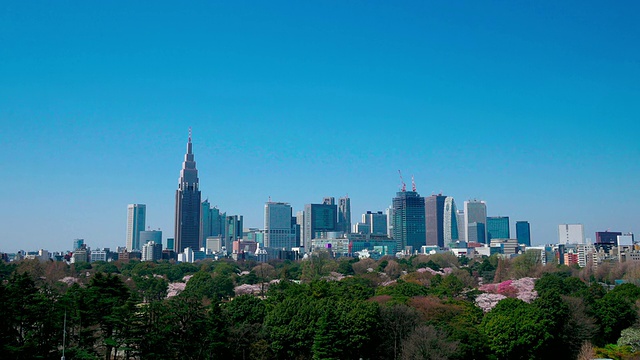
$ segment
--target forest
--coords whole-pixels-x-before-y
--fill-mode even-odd
[[[451,254],[418,255],[401,259],[388,256],[379,260],[343,258],[335,259],[322,252],[301,261],[274,261],[267,263],[224,260],[193,263],[154,262],[103,262],[71,264],[30,260],[0,264],[0,357],[8,359],[60,359],[64,353],[65,359],[439,359],[591,359],[595,358],[640,359],[640,263],[603,263],[585,268],[541,263],[532,252],[508,260],[496,256],[480,259],[457,258]]]

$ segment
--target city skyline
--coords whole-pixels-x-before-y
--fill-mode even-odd
[[[640,5],[633,3],[566,2],[561,4],[330,4],[267,3],[250,5],[197,3],[178,7],[159,1],[153,9],[139,4],[7,4],[0,16],[0,76],[0,170],[0,251],[67,249],[74,238],[83,238],[91,248],[125,246],[127,204],[147,204],[146,225],[163,231],[165,238],[173,237],[176,178],[188,126],[193,128],[202,197],[225,213],[243,215],[245,227],[263,227],[265,201],[290,202],[294,213],[326,196],[349,196],[353,225],[365,211],[385,211],[400,186],[397,169],[414,176],[421,196],[443,193],[454,198],[459,206],[471,198],[487,201],[487,216],[508,216],[513,221],[529,221],[533,245],[557,241],[558,224],[584,224],[585,237],[594,239],[596,231],[639,231],[640,149],[636,122],[639,117],[640,50],[634,45],[640,37],[634,16]]]

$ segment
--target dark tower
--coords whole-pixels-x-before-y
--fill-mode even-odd
[[[187,146],[187,150],[180,175],[178,188],[176,192],[175,233],[175,251],[178,253],[182,252],[185,248],[189,247],[193,250],[200,250],[200,221],[201,199],[201,193],[199,189],[198,176],[192,148],[191,135],[191,129],[189,129],[189,136]]]
[[[426,244],[429,246],[433,246],[444,247],[444,213],[446,196],[441,195],[435,195],[425,198],[426,236]]]
[[[412,252],[420,251],[422,246],[426,245],[425,228],[425,199],[414,191],[406,191],[403,186],[403,191],[397,193],[395,198],[393,198],[393,216],[392,220],[393,230],[392,236],[396,242],[396,251],[405,250],[405,246],[412,246]]]

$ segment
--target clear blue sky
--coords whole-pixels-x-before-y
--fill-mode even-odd
[[[363,211],[386,209],[399,186],[398,168],[409,184],[412,173],[422,196],[440,192],[455,197],[460,208],[466,198],[487,200],[489,214],[531,221],[533,243],[556,242],[558,223],[584,223],[588,238],[598,230],[640,231],[640,25],[640,4],[635,1],[490,2],[292,1],[163,2],[5,1],[0,4],[0,251],[70,249],[73,238],[83,238],[92,248],[124,246],[127,203],[147,203],[147,225],[164,230],[164,238],[173,236],[174,198],[189,125],[193,128],[193,142],[203,196],[229,214],[243,214],[246,227],[263,227],[263,203],[269,199],[291,203],[295,211],[326,196],[351,196],[354,223]]]

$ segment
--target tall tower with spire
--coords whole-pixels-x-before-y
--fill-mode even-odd
[[[178,254],[188,247],[197,251],[200,247],[200,224],[201,194],[199,187],[198,175],[192,150],[191,133],[190,128],[187,146],[187,150],[180,174],[179,183],[176,193],[175,222],[175,250]]]

